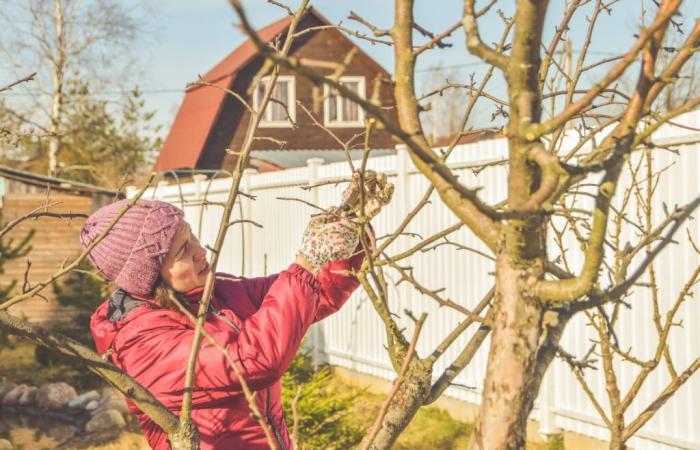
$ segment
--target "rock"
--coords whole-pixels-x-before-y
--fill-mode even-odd
[[[28,390],[23,393],[22,394],[18,401],[18,405],[25,406],[29,405],[34,404],[37,388],[33,386],[30,386]]]
[[[100,395],[97,391],[93,390],[79,395],[68,402],[67,406],[70,408],[79,408],[84,406],[92,401],[96,401],[100,399]]]
[[[5,394],[2,400],[2,404],[6,406],[17,405],[22,395],[30,390],[30,386],[24,384],[20,384]]]
[[[36,404],[43,409],[59,409],[65,407],[69,401],[76,397],[76,393],[74,388],[66,383],[62,382],[50,383],[42,386],[37,390],[36,397]]]
[[[16,387],[17,385],[16,383],[8,382],[4,382],[0,383],[0,402],[5,395],[7,393]]]
[[[109,409],[102,412],[94,417],[86,424],[85,429],[86,432],[91,433],[104,430],[120,429],[126,426],[125,420],[119,411]]]
[[[14,448],[13,444],[8,440],[6,439],[0,439],[0,450],[13,450]]]
[[[93,417],[103,411],[111,409],[116,410],[123,414],[128,414],[129,412],[124,396],[117,390],[110,388],[104,388],[102,396],[99,401],[98,409],[92,412]]]
[[[89,411],[96,410],[99,406],[99,402],[96,400],[92,400],[88,402],[84,407],[85,410],[91,410]]]

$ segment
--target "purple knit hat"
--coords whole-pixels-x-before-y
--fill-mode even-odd
[[[132,294],[147,295],[152,292],[159,275],[162,264],[169,250],[179,225],[183,218],[183,212],[173,205],[160,201],[138,200],[119,220],[102,241],[94,247],[88,256],[91,261],[102,273],[119,287]],[[126,208],[128,200],[121,200],[101,208],[88,218],[81,232],[81,243],[83,250],[108,227],[121,211]]]

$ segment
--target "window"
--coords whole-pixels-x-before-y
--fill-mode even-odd
[[[295,87],[295,80],[293,76],[279,76],[274,87],[271,98],[262,116],[260,124],[261,127],[292,127],[292,123],[287,116],[287,110],[292,121],[296,120],[295,116],[296,110]],[[253,106],[257,110],[262,101],[269,77],[264,77],[258,86],[253,99]],[[277,100],[286,104],[286,108],[280,103],[273,101],[273,99]]]
[[[339,127],[364,127],[364,111],[355,103],[341,96],[327,85],[324,85],[324,123],[326,126]],[[346,76],[339,79],[340,83],[363,98],[365,98],[365,78],[361,76]]]

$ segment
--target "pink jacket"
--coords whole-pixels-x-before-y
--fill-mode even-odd
[[[283,415],[280,378],[292,361],[306,332],[311,324],[338,310],[360,283],[347,271],[359,269],[363,256],[359,254],[349,260],[330,263],[324,266],[315,277],[296,263],[279,274],[268,277],[247,279],[228,276],[216,281],[205,329],[218,343],[226,349],[243,370],[246,381],[255,390],[258,407],[271,425],[280,450],[292,448]],[[188,318],[177,312],[159,306],[150,298],[132,296],[118,290],[96,310],[91,319],[91,329],[99,354],[112,350],[111,361],[148,389],[168,408],[179,414],[187,364],[195,329]],[[251,413],[235,373],[220,350],[203,339],[197,365],[192,416],[200,431],[202,449],[267,449],[268,445],[262,429]],[[170,449],[166,434],[130,401],[130,410],[136,415],[151,448]],[[188,293],[194,310],[201,294],[201,288]]]

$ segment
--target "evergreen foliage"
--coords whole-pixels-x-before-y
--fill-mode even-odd
[[[161,127],[154,123],[155,111],[148,111],[141,93],[137,87],[125,94],[122,101],[115,105],[113,101],[98,98],[92,93],[88,83],[76,79],[69,81],[65,107],[65,121],[61,135],[61,150],[58,160],[59,165],[56,177],[117,189],[126,181],[137,184],[151,166],[162,141],[158,136]],[[42,131],[17,118],[16,114],[0,101],[0,145],[2,149],[0,163],[23,170],[44,174],[48,171],[48,141]]]
[[[302,389],[297,402],[299,442],[299,450],[322,449],[348,449],[358,445],[366,431],[353,423],[350,417],[352,406],[363,392],[359,390],[341,390],[332,386],[331,381],[333,377],[330,368],[326,366],[317,371],[312,370],[308,353],[299,352],[283,378],[283,402],[287,426],[291,435],[294,429],[292,403],[299,389]]]

